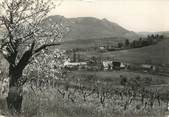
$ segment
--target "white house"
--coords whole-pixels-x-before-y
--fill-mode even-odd
[[[103,63],[102,63],[105,71],[106,70],[112,69],[112,64],[113,66],[112,61],[103,61]]]
[[[156,67],[154,65],[146,64],[142,64],[141,67],[142,69],[147,70],[156,70]]]
[[[64,67],[69,67],[70,68],[82,66],[87,66],[87,62],[75,62],[65,61],[64,63]]]

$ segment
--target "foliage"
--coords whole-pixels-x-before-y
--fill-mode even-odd
[[[127,48],[130,44],[129,40],[127,38],[125,41],[125,45]]]
[[[151,34],[153,35],[148,35],[148,36],[144,38],[140,37],[139,40],[134,40],[131,42],[130,43],[128,39],[126,39],[124,43],[120,42],[119,42],[117,46],[119,47],[117,48],[124,48],[122,47],[127,48],[138,48],[147,46],[155,44],[161,40],[165,38],[164,37],[163,35],[155,34],[157,35]]]
[[[24,75],[28,80],[28,78],[35,79],[33,78],[38,79],[38,78],[41,79],[46,78],[53,79],[57,79],[62,77],[62,74],[64,70],[63,62],[64,63],[67,57],[65,54],[65,51],[57,49],[52,49],[50,50],[41,52],[43,53],[37,57],[33,60],[31,64],[30,64],[25,68],[23,76]]]
[[[50,54],[45,53],[47,49],[52,49],[48,47],[59,46],[61,40],[64,35],[63,32],[64,32],[63,28],[65,28],[60,24],[48,24],[46,25],[45,21],[48,16],[49,12],[54,8],[53,2],[50,0],[3,0],[0,4],[1,13],[0,14],[0,27],[3,31],[2,39],[1,37],[0,42],[0,51],[3,56],[9,64],[8,74],[9,76],[9,89],[7,99],[7,103],[9,111],[14,114],[15,112],[20,113],[22,104],[23,97],[22,93],[23,89],[23,86],[26,82],[29,77],[22,77],[29,74],[29,70],[31,69],[31,64],[34,68],[36,67],[38,72],[41,72],[42,77],[49,77],[54,76],[56,71],[55,72],[54,68],[58,70],[60,62],[56,62],[59,57],[56,53],[59,53],[59,50],[54,50],[54,53],[50,52]],[[43,67],[38,67],[34,64],[39,62],[44,64]],[[46,62],[49,58],[48,63]],[[28,69],[24,68],[28,67]],[[52,65],[55,64],[55,66]]]
[[[53,3],[49,0],[50,1],[44,0],[5,0],[0,4],[1,8],[0,21],[0,25],[3,30],[3,36],[1,39],[1,49],[0,47],[1,52],[6,60],[8,61],[9,65],[9,75],[21,77],[18,75],[22,75],[22,72],[27,65],[39,55],[40,55],[42,50],[44,50],[48,47],[59,45],[60,40],[63,36],[62,28],[64,28],[59,24],[49,24],[48,26],[44,25],[45,23],[45,19],[48,15],[49,11],[54,8]],[[16,81],[19,78],[15,78]],[[16,73],[16,69],[17,71],[19,73]]]
[[[123,47],[123,43],[121,42],[118,43],[118,48],[122,48]]]
[[[157,35],[159,34],[155,35],[152,34],[151,36],[149,35],[145,38],[140,37],[140,39],[138,40],[134,40],[134,41],[130,43],[130,47],[132,48],[136,48],[143,47],[155,44],[161,40],[164,39],[163,35]]]

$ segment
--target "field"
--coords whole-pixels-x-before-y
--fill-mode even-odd
[[[95,56],[110,57],[118,59],[125,62],[132,63],[144,63],[148,62],[154,64],[169,64],[169,46],[169,39],[166,39],[154,45],[149,46],[140,48],[132,49],[117,51],[107,52],[101,53],[95,52],[97,51],[84,52],[80,53],[87,57]]]
[[[163,81],[164,84],[169,84],[169,77],[157,75],[149,74],[150,73],[145,73],[133,72],[125,70],[120,70],[122,71],[113,71],[107,72],[109,71],[105,72],[103,71],[97,72],[93,72],[87,71],[89,72],[80,71],[74,72],[75,76],[76,74],[79,79],[78,75],[79,76],[88,75],[93,75],[99,80],[105,81],[108,80],[113,81],[111,82],[115,85],[119,85],[120,81],[120,77],[123,76],[127,77],[128,78],[134,78],[138,76],[142,78],[151,78],[155,81],[153,82],[157,82],[159,84],[161,83],[159,82],[160,80]]]
[[[168,96],[169,88],[169,77],[150,73],[148,72],[143,72],[126,70],[114,71],[94,71],[76,70],[68,73],[65,79],[57,80],[52,84],[56,84],[54,86],[50,86],[48,82],[44,82],[44,85],[40,86],[34,86],[31,82],[27,83],[24,87],[24,96],[21,117],[90,117],[88,116],[95,117],[167,117],[167,111],[169,95]],[[141,48],[110,52],[99,53],[94,51],[90,52],[84,52],[85,57],[89,57],[94,55],[104,57],[115,57],[129,63],[145,63],[147,60],[153,64],[169,64],[168,55],[169,54],[168,50],[169,40],[167,39],[162,41],[155,45],[150,46]],[[5,98],[0,98],[0,114],[8,115],[6,106],[5,102]],[[87,41],[83,41],[88,47],[91,47],[93,43],[89,44]],[[78,46],[84,48],[88,48],[85,46],[81,46],[81,42],[77,42]],[[69,49],[75,46],[68,43],[68,49]]]
[[[167,102],[161,96],[160,101],[160,106],[157,98],[152,98],[150,93],[156,94],[156,91],[162,91],[165,93],[169,87],[168,82],[169,84],[169,78],[164,76],[160,76],[154,75],[147,73],[138,73],[125,70],[120,71],[109,71],[111,72],[103,71],[94,72],[86,71],[75,71],[68,74],[69,78],[65,79],[65,84],[59,85],[59,81],[56,81],[57,86],[53,87],[45,85],[41,87],[36,87],[30,83],[27,83],[24,87],[24,98],[22,110],[23,110],[21,117],[90,117],[88,116],[95,117],[155,117],[165,117],[167,106]],[[141,85],[136,86],[135,83],[132,85],[128,85],[127,84],[125,88],[121,83],[122,78],[126,77],[129,82],[138,77],[141,78],[137,80],[140,85],[144,80],[149,81],[146,79],[151,79],[151,83],[144,89],[148,91],[145,96],[144,103],[141,102],[140,92],[143,87]],[[0,100],[1,105],[0,107],[2,110],[0,113],[7,115],[6,109],[7,107],[2,98]],[[149,104],[151,99],[155,100],[152,108]],[[136,97],[134,99],[133,94],[136,94]],[[129,86],[134,86],[135,88],[133,89]],[[145,103],[149,103],[147,105],[143,104]],[[131,92],[128,95],[127,92]],[[162,92],[158,93],[163,94]]]
[[[133,63],[144,63],[149,60],[154,64],[169,64],[169,56],[168,58],[169,50],[168,52],[169,48],[169,39],[165,39],[167,40],[164,40],[155,45],[150,46],[141,48],[134,49],[128,50],[122,50],[124,51],[111,52],[105,53],[102,55],[107,56],[112,56],[112,55],[117,57],[118,58],[123,60],[126,61]]]
[[[61,46],[60,48],[68,50],[70,49],[77,48],[86,49],[94,47],[97,47],[103,45],[117,45],[118,42],[124,42],[126,38],[122,37],[112,37],[112,38],[96,39],[92,39],[78,40],[70,41],[62,42]]]

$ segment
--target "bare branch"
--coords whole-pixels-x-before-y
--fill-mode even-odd
[[[41,46],[34,51],[34,55],[35,54],[48,47],[55,46],[57,46],[61,44],[59,43],[52,43],[50,44],[45,44]]]
[[[62,34],[64,33],[60,32],[65,30],[61,30],[60,25],[52,24],[45,24],[45,18],[47,18],[48,14],[52,7],[51,0],[2,0],[4,1],[2,4],[0,3],[2,10],[2,16],[0,13],[0,25],[3,29],[3,36],[1,40],[0,47],[0,51],[8,62],[10,67],[9,70],[9,74],[13,75],[14,76],[12,79],[12,84],[15,84],[17,78],[22,76],[22,73],[26,66],[28,65],[34,60],[43,56],[46,57],[46,53],[42,54],[41,51],[48,48],[48,47],[57,46],[61,44],[57,43],[62,38]],[[26,82],[25,80],[24,83]]]
[[[35,45],[35,41],[33,41],[29,50],[26,51],[21,58],[18,64],[17,65],[18,69],[19,69],[23,70],[25,67],[29,62],[29,61],[33,54],[33,50]]]

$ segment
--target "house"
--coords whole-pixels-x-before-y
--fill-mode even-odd
[[[105,52],[107,50],[105,46],[101,46],[97,48],[99,49],[98,50],[101,52]]]
[[[114,62],[112,63],[113,65],[113,69],[117,70],[121,70],[120,69],[121,62]]]
[[[126,67],[126,65],[122,62],[118,61],[104,60],[102,63],[104,70],[109,70],[113,69],[116,70],[125,69]]]
[[[149,71],[155,71],[156,70],[156,66],[148,64],[142,64],[141,67],[142,70]]]
[[[126,65],[122,62],[121,61],[120,67],[121,69],[125,69],[126,67]]]
[[[112,61],[103,61],[103,64],[102,62],[104,70],[109,70],[113,68],[113,66]]]
[[[87,62],[75,62],[65,61],[64,63],[64,67],[67,68],[73,69],[74,67],[76,69],[86,67],[87,66]]]
[[[101,50],[105,50],[105,47],[104,46],[100,46],[99,49]]]
[[[87,65],[87,62],[70,62],[66,61],[64,64],[64,66],[74,66]]]
[[[123,62],[115,61],[111,64],[113,64],[113,69],[118,70],[127,68],[126,67],[126,66]]]

